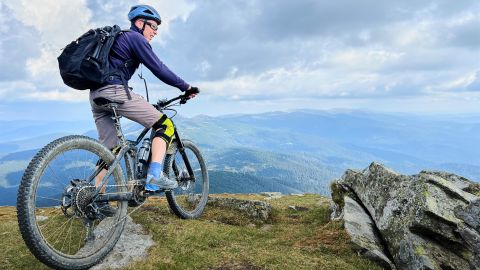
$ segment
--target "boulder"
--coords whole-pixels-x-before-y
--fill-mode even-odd
[[[355,248],[363,255],[375,261],[386,268],[394,269],[395,267],[390,258],[386,255],[388,252],[385,248],[382,242],[382,238],[376,228],[372,219],[365,211],[362,206],[355,200],[347,196],[346,195],[344,205],[344,210],[346,214],[344,216],[345,228],[351,237]]]
[[[245,200],[233,198],[211,197],[209,195],[208,203],[209,205],[216,206],[224,207],[234,209],[243,212],[248,216],[262,222],[266,222],[269,218],[271,214],[272,210],[271,205],[265,202],[256,200]]]
[[[299,206],[291,205],[289,206],[288,207],[288,208],[294,211],[307,211],[310,209],[308,208],[303,206]]]
[[[113,250],[104,258],[102,262],[89,269],[91,270],[112,269],[117,269],[124,268],[134,261],[140,261],[145,259],[148,255],[148,249],[155,244],[151,236],[145,232],[144,228],[140,224],[134,223],[131,217],[127,216],[124,230]]]
[[[386,267],[401,269],[480,269],[480,198],[474,194],[479,185],[459,176],[443,172],[423,171],[416,175],[401,175],[377,163],[373,163],[363,171],[347,170],[339,180],[332,184],[332,198],[335,204],[335,217],[343,217],[347,231],[351,236],[353,241],[367,256],[381,262]]]
[[[265,200],[277,199],[283,197],[283,194],[280,192],[262,192],[259,194],[266,197]]]

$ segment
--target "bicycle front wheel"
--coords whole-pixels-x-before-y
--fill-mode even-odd
[[[108,164],[112,163],[115,157],[110,151],[96,140],[83,136],[68,136],[55,140],[39,151],[29,164],[23,176],[19,189],[17,200],[18,221],[21,234],[27,246],[37,259],[49,266],[56,269],[86,269],[97,263],[109,253],[119,239],[125,224],[125,216],[127,212],[127,202],[123,201],[112,203],[109,208],[113,213],[110,217],[98,215],[103,205],[95,202],[96,193],[95,176],[99,171],[96,166],[98,160],[102,159]],[[106,193],[126,191],[121,167],[117,166],[108,180],[107,186],[101,191]]]
[[[207,169],[204,159],[199,150],[190,140],[181,140],[184,146],[185,156],[182,155],[181,150],[178,149],[178,144],[174,141],[170,147],[165,158],[164,167],[164,173],[171,179],[176,179],[178,183],[178,187],[170,191],[166,191],[166,197],[170,207],[177,216],[184,219],[193,219],[198,217],[202,214],[208,199],[209,189],[209,181]],[[193,174],[189,173],[186,164],[186,157],[192,169]]]

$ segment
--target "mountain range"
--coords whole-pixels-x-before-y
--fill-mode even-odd
[[[424,169],[449,171],[476,181],[480,181],[480,160],[476,158],[480,152],[480,119],[477,115],[442,116],[376,113],[361,111],[326,111],[304,110],[291,112],[274,112],[251,115],[230,115],[214,117],[202,115],[188,118],[177,115],[173,119],[182,137],[191,139],[200,147],[209,167],[211,193],[254,193],[264,191],[279,191],[285,193],[310,193],[329,194],[329,183],[340,176],[347,169],[362,169],[374,160],[405,174],[414,174]],[[67,134],[82,134],[97,138],[93,122],[73,123],[49,121],[36,122],[26,121],[0,121],[2,129],[0,148],[0,205],[14,205],[17,187],[24,169],[35,153],[49,141]],[[144,127],[125,120],[122,124],[125,135],[133,139]]]

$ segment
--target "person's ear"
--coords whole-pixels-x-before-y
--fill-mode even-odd
[[[140,19],[136,19],[134,24],[138,27],[137,28],[141,29],[143,26],[143,20],[139,18]]]

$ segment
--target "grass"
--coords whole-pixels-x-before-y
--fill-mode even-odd
[[[3,241],[0,241],[0,269],[50,269],[36,260],[36,259],[28,250],[19,232],[16,214],[16,209],[13,207],[0,207],[0,237]]]
[[[165,199],[161,198],[152,199],[140,210],[133,214],[134,220],[142,225],[153,238],[156,244],[150,248],[148,259],[134,263],[124,269],[213,269],[217,270],[238,269],[382,269],[374,263],[357,255],[349,242],[349,237],[344,231],[340,223],[329,221],[329,200],[318,195],[306,195],[304,196],[288,196],[268,201],[273,206],[273,215],[266,223],[262,223],[247,216],[236,210],[207,206],[202,217],[196,220],[182,220],[177,218],[170,212]],[[47,269],[31,255],[20,236],[16,219],[15,208],[9,207],[0,207],[0,265],[0,269]],[[233,197],[243,199],[264,200],[264,196],[241,194],[218,194],[217,197]],[[304,207],[303,211],[294,210],[288,207],[292,205]]]

